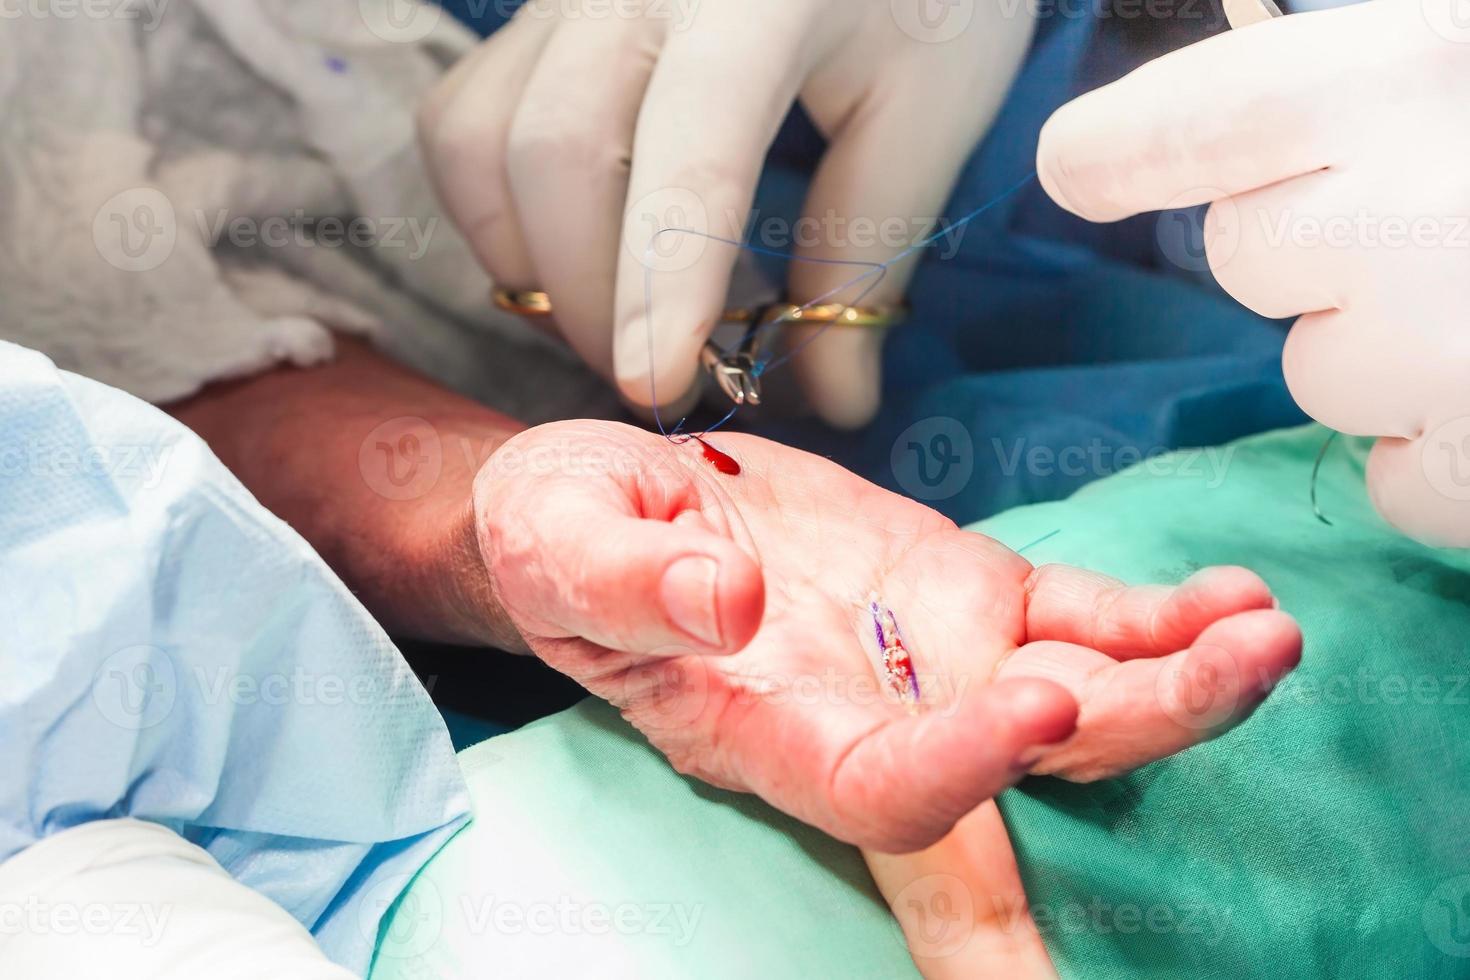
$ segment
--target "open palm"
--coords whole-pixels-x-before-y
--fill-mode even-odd
[[[1218,733],[1245,716],[1297,661],[1301,637],[1260,580],[1243,569],[1206,569],[1178,587],[1129,588],[1099,575],[1058,565],[1038,569],[996,541],[959,528],[929,508],[882,490],[827,460],[754,437],[725,433],[710,440],[740,463],[738,476],[718,472],[695,441],[681,445],[616,422],[570,422],[537,427],[508,442],[477,478],[475,501],[481,550],[497,598],[538,656],[611,702],[683,771],[723,787],[757,793],[778,808],[852,843],[884,851],[914,851],[944,836],[960,818],[1030,771],[1096,779],[1151,761]],[[889,684],[874,626],[873,602],[899,623],[921,697],[910,705]]]

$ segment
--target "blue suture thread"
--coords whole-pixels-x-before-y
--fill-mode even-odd
[[[644,260],[645,323],[648,337],[650,399],[655,421],[661,434],[677,443],[699,438],[724,426],[738,413],[739,406],[732,407],[723,417],[700,433],[681,433],[688,418],[681,418],[671,431],[665,427],[658,402],[655,378],[653,325],[652,255],[659,239],[669,233],[695,235],[756,254],[810,264],[846,266],[865,270],[854,278],[803,304],[798,310],[805,311],[869,279],[874,278],[847,306],[856,307],[885,279],[890,268],[970,223],[1036,178],[1034,171],[963,217],[883,262],[803,257],[686,228],[664,228],[654,233],[645,251]],[[757,377],[782,365],[798,354],[833,325],[830,321],[783,355],[757,361],[752,372]],[[755,324],[751,330],[758,334],[792,321],[788,314],[766,324]]]
[[[1022,547],[1015,550],[1016,555],[1023,554],[1028,550],[1037,546],[1047,541],[1061,533],[1060,527]]]

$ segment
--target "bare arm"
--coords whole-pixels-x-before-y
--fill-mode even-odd
[[[477,403],[454,394],[400,366],[360,342],[339,337],[336,361],[313,369],[283,368],[239,382],[216,385],[168,410],[199,434],[257,498],[307,539],[389,631],[417,638],[524,650],[524,643],[494,599],[476,543],[471,493],[475,473],[492,452],[524,426]]]
[[[924,851],[896,856],[865,850],[863,854],[878,886],[902,926],[911,955],[925,980],[961,980],[972,977],[1004,976],[1027,980],[1054,980],[1057,976],[1030,910],[1002,816],[993,802],[988,802],[962,819],[946,837]]]

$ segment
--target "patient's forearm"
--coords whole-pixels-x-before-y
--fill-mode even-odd
[[[474,475],[490,454],[524,426],[404,369],[359,342],[340,338],[335,362],[312,369],[283,368],[243,381],[217,385],[169,410],[197,432],[261,502],[305,537],[391,632],[419,638],[521,649],[523,644],[494,601],[475,540],[471,496]]]
[[[962,819],[946,837],[924,851],[896,856],[864,850],[864,856],[878,886],[902,926],[913,960],[926,980],[966,980],[973,977],[1004,977],[1022,980],[1055,980],[1057,975],[1031,915],[1009,837],[998,808],[990,801]]]

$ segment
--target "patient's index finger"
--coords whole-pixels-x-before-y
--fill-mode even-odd
[[[1188,648],[1166,656],[1117,663],[1084,646],[1050,640],[1028,643],[1007,660],[1000,674],[1003,679],[1043,678],[1064,686],[1082,707],[1075,735],[1044,755],[1033,773],[1059,774],[1076,781],[1108,778],[1162,758],[1219,735],[1248,717],[1300,660],[1302,644],[1301,630],[1287,614],[1271,609],[1256,609],[1224,618],[1205,628]]]
[[[1041,132],[1036,165],[1041,184],[1061,207],[1092,221],[1115,221],[1138,213],[1210,202],[1317,170],[1335,163],[1341,146],[1359,130],[1351,115],[1359,100],[1354,88],[1367,82],[1332,69],[1342,59],[1329,57],[1332,46],[1363,42],[1365,8],[1347,8],[1285,17],[1218,35],[1151,61],[1120,80],[1075,99],[1054,113]]]
[[[1107,576],[1065,565],[1047,565],[1037,568],[1027,580],[1026,629],[1028,642],[1055,641],[1085,646],[1117,659],[1161,656],[1186,648],[1212,624],[1238,613],[1273,607],[1274,600],[1268,586],[1254,573],[1240,567],[1216,567],[1200,570],[1178,586],[1128,586]]]

